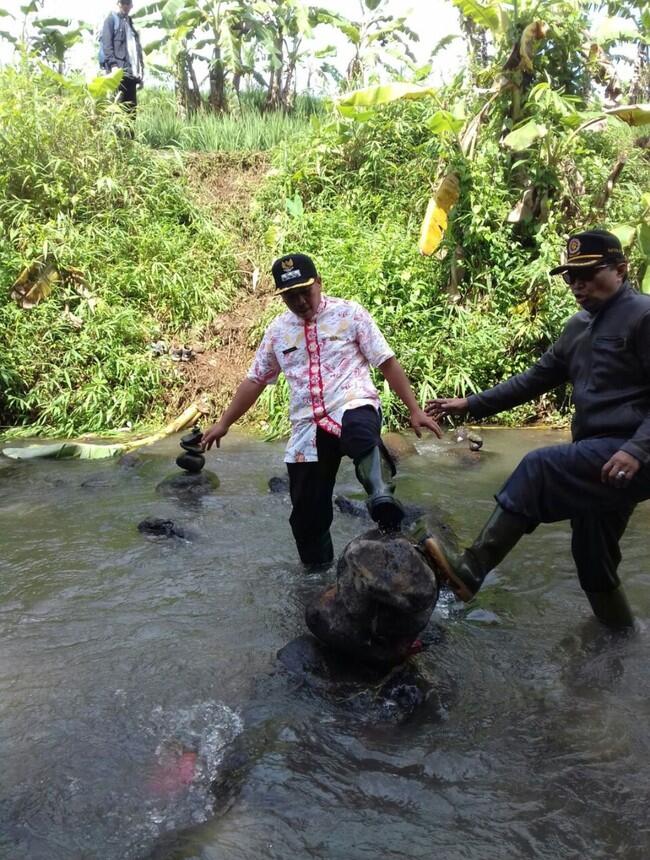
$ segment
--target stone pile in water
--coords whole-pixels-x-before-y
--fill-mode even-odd
[[[198,426],[194,426],[188,435],[182,436],[180,444],[182,452],[176,459],[177,466],[184,471],[180,474],[173,475],[166,478],[157,485],[156,489],[159,494],[167,496],[174,496],[181,499],[192,500],[214,492],[219,486],[219,479],[215,474],[207,470],[202,472],[205,462],[201,447],[202,433]]]

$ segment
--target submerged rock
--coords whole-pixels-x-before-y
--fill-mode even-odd
[[[365,503],[360,501],[351,499],[343,495],[337,495],[334,499],[335,506],[343,513],[349,516],[366,520],[371,523],[371,518]],[[421,506],[404,503],[404,518],[402,522],[402,528],[407,527],[413,524],[420,518],[427,513],[427,509]]]
[[[418,455],[417,448],[411,439],[398,433],[390,432],[381,435],[381,439],[384,445],[395,462],[398,463],[408,457]]]
[[[411,716],[425,701],[430,691],[430,685],[413,664],[409,663],[393,668],[349,660],[349,656],[332,650],[310,635],[304,635],[291,641],[278,652],[277,659],[281,666],[293,676],[338,708],[343,705],[359,714],[365,721],[404,720]]]
[[[196,499],[212,493],[218,488],[220,483],[217,475],[209,471],[203,471],[196,474],[185,473],[172,475],[164,479],[157,486],[155,491],[164,496],[173,496],[183,499]]]
[[[185,539],[189,538],[187,531],[181,527],[175,525],[173,521],[160,518],[147,518],[137,524],[138,531],[147,535],[163,537],[175,537]]]
[[[413,653],[417,635],[427,624],[439,596],[435,575],[424,557],[408,538],[400,534],[385,534],[373,529],[356,538],[347,545],[338,563],[336,584],[330,586],[306,608],[306,626],[324,644],[361,662],[379,666],[397,665]]]
[[[269,491],[274,494],[280,494],[289,493],[289,478],[285,476],[281,477],[277,476],[273,476],[268,481]]]

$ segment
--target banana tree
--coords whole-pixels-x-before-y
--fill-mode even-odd
[[[650,193],[644,193],[641,197],[641,203],[642,209],[639,222],[631,225],[621,224],[616,225],[611,229],[618,237],[625,248],[633,252],[637,252],[641,259],[640,274],[640,287],[642,292],[650,295]]]
[[[145,27],[153,27],[163,30],[163,37],[144,46],[148,53],[165,48],[170,68],[174,77],[179,105],[183,111],[195,109],[200,104],[199,83],[196,72],[196,62],[204,61],[208,64],[209,106],[216,112],[228,111],[228,84],[242,74],[242,39],[252,23],[251,5],[241,0],[158,0],[135,13]]]
[[[86,34],[92,32],[91,25],[81,22],[74,22],[67,19],[46,18],[33,20],[32,25],[35,32],[29,41],[29,48],[46,62],[55,66],[60,75],[64,73],[66,55],[69,49],[83,40]]]
[[[0,39],[7,41],[15,47],[22,46],[62,74],[65,68],[66,55],[70,48],[82,41],[87,33],[91,32],[91,27],[82,21],[58,18],[34,18],[43,5],[43,0],[32,0],[27,4],[21,6],[22,18],[20,35],[6,30],[0,30]],[[0,8],[0,18],[7,18],[17,22],[17,17],[5,9]]]
[[[414,66],[415,58],[411,49],[412,43],[419,41],[419,35],[408,27],[405,16],[397,17],[382,11],[381,7],[387,5],[386,0],[360,0],[362,15],[357,20],[349,19],[342,15],[325,10],[318,10],[313,18],[315,22],[331,25],[340,31],[351,43],[354,53],[347,65],[346,80],[348,87],[362,87],[367,83],[378,77],[379,70],[383,68],[396,73],[390,57],[395,58],[400,65]]]

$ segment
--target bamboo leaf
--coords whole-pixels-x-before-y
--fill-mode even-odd
[[[503,140],[503,144],[514,151],[520,151],[526,149],[531,146],[536,139],[543,137],[547,134],[548,130],[545,126],[537,123],[533,120],[531,120],[508,134]]]

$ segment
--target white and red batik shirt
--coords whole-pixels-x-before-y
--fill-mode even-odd
[[[247,375],[249,379],[258,383],[274,384],[283,371],[291,393],[290,412],[292,431],[285,455],[285,462],[317,462],[316,431],[318,426],[330,434],[340,436],[342,415],[346,410],[369,404],[378,409],[380,404],[378,393],[370,378],[370,366],[377,367],[394,355],[370,314],[356,302],[323,295],[315,316],[307,322],[288,310],[277,318],[268,327]]]

